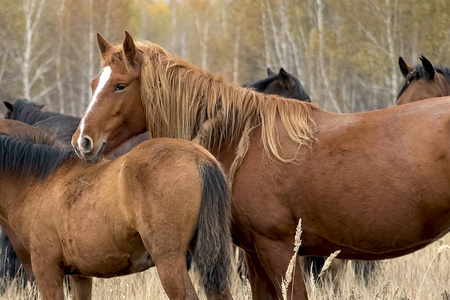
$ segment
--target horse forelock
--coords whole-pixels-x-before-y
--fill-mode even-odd
[[[150,42],[142,41],[135,43],[137,51],[142,55],[141,74],[141,100],[146,112],[149,134],[151,138],[163,137],[180,138],[197,141],[204,147],[210,150],[224,142],[231,143],[239,143],[244,132],[248,132],[250,128],[261,126],[262,134],[262,141],[267,154],[271,154],[282,161],[292,160],[281,157],[279,153],[280,146],[275,128],[276,117],[278,113],[291,139],[299,145],[309,144],[312,140],[312,133],[308,124],[311,119],[311,104],[286,99],[271,95],[264,95],[228,82],[221,76],[214,75],[170,53],[161,47]],[[120,57],[125,62],[121,47],[115,49],[113,57],[104,59],[104,65]]]

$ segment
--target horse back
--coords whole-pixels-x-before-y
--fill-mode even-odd
[[[355,257],[365,251],[370,251],[376,244],[380,252],[391,252],[391,257],[407,251],[404,246],[421,240],[421,248],[434,240],[438,231],[441,235],[449,230],[450,218],[450,98],[437,100],[428,100],[413,104],[371,112],[348,114],[334,114],[316,108],[312,110],[314,141],[308,146],[299,147],[291,141],[280,120],[277,121],[281,153],[284,158],[296,158],[290,163],[282,163],[264,153],[261,143],[261,131],[257,128],[252,137],[252,142],[243,163],[237,172],[233,187],[234,204],[244,209],[234,214],[235,223],[242,225],[239,240],[248,241],[263,228],[268,230],[264,234],[289,242],[295,234],[296,221],[302,218],[302,246],[312,251],[303,253],[328,255],[335,250],[343,250],[342,257]],[[396,236],[395,245],[383,243],[386,235]],[[360,249],[352,249],[347,245],[359,245]],[[443,212],[447,212],[448,218],[441,218]],[[365,240],[366,236],[372,236],[372,241]],[[399,252],[391,251],[396,247]]]

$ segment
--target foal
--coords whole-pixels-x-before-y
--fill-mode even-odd
[[[0,215],[15,232],[31,256],[31,262],[43,299],[63,299],[63,274],[69,274],[75,299],[91,299],[92,277],[111,277],[135,273],[156,265],[163,288],[170,299],[198,299],[187,272],[185,259],[186,251],[191,251],[207,295],[209,299],[230,299],[228,275],[230,271],[230,200],[225,177],[219,164],[207,151],[195,144],[181,140],[169,139],[155,139],[144,142],[128,153],[112,161],[90,166],[75,157],[72,150],[55,147],[47,135],[38,129],[16,121],[0,120]],[[20,136],[13,134],[21,127]]]

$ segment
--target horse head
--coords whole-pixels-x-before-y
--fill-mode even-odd
[[[311,102],[309,95],[306,92],[304,88],[297,78],[291,74],[287,72],[282,68],[280,69],[278,74],[274,73],[270,68],[267,68],[267,73],[269,77],[254,83],[248,86],[255,90],[267,94],[275,94],[287,98],[296,99],[302,101]]]
[[[134,41],[127,31],[122,46],[114,46],[99,34],[96,35],[104,69],[91,80],[92,96],[91,101],[83,116],[77,129],[72,138],[72,144],[78,157],[93,163],[100,161],[103,155],[113,150],[129,139],[146,131],[145,116],[141,101],[140,89],[142,56],[137,50]],[[102,126],[92,126],[92,124],[102,124]],[[114,141],[107,144],[110,139]]]
[[[399,57],[399,68],[405,80],[401,88],[397,98],[397,105],[399,105],[417,101],[430,98],[441,97],[450,95],[450,70],[447,68],[435,68],[431,62],[426,57],[422,56],[420,58],[421,64],[414,67],[412,67],[405,62],[402,57]]]

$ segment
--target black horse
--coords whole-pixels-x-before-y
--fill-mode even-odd
[[[71,139],[79,124],[80,118],[76,117],[53,112],[46,112],[42,111],[43,105],[39,105],[25,99],[18,99],[12,104],[5,101],[4,103],[7,110],[5,115],[5,119],[10,119],[17,120],[42,129],[44,131],[55,135],[57,139],[63,143],[67,147],[71,147]]]
[[[276,74],[269,69],[271,68],[267,68],[268,77],[249,85],[244,85],[244,87],[248,87],[260,92],[267,94],[275,94],[281,96],[285,98],[289,98],[307,102],[311,102],[309,95],[306,92],[304,88],[298,79],[291,74],[287,72],[282,68],[280,69],[278,74]]]

